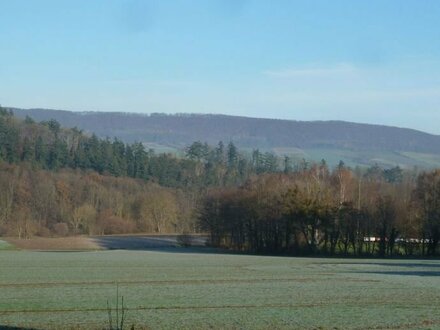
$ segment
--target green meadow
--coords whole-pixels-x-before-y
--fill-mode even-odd
[[[271,257],[207,253],[190,253],[183,249],[170,249],[167,251],[121,251],[54,252],[0,251],[0,325],[26,327],[40,329],[102,329],[108,326],[107,301],[115,306],[117,284],[126,304],[126,328],[151,329],[207,329],[440,329],[440,260],[382,260]]]
[[[3,240],[0,240],[0,251],[5,250],[10,250],[15,248],[7,242]]]

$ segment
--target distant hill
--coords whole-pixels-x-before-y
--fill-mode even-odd
[[[221,140],[225,142],[233,141],[239,148],[248,149],[258,148],[262,150],[270,150],[280,155],[285,154],[294,158],[318,161],[324,158],[333,165],[342,160],[349,165],[371,165],[376,163],[385,167],[399,165],[403,167],[417,166],[425,168],[440,167],[440,136],[434,135],[411,129],[337,121],[301,121],[266,119],[221,115],[179,114],[172,115],[162,114],[145,114],[102,112],[77,112],[41,109],[12,109],[17,116],[22,117],[29,116],[38,121],[51,119],[55,119],[67,127],[76,127],[96,134],[101,137],[117,137],[126,142],[140,141],[153,148],[169,152],[175,149],[180,149],[195,141],[199,141],[215,144]]]

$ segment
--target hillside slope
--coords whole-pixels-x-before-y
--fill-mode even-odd
[[[287,154],[297,158],[303,158],[313,160],[327,159],[331,165],[342,160],[351,165],[370,165],[376,163],[385,166],[399,165],[406,167],[414,166],[427,167],[440,166],[440,136],[434,135],[411,129],[336,121],[315,121],[309,122],[285,120],[265,119],[218,115],[178,114],[174,115],[156,114],[149,115],[128,113],[79,112],[39,109],[12,109],[16,115],[22,117],[28,115],[36,120],[55,119],[65,126],[70,127],[75,126],[103,137],[118,137],[127,142],[140,141],[149,146],[170,151],[169,147],[179,149],[197,140],[214,144],[220,141],[232,141],[242,148],[271,150],[279,154]]]

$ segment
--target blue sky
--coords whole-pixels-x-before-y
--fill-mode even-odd
[[[128,1],[94,0],[48,1],[0,0],[0,104],[7,106],[106,111],[219,113],[250,116],[302,120],[343,120],[409,127],[440,134],[440,1],[436,0],[331,0],[192,0]]]

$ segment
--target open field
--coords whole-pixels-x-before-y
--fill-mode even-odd
[[[63,329],[68,328],[104,328],[107,319],[106,302],[115,298],[116,282],[129,310],[127,314],[127,325],[135,324],[146,328],[193,328],[263,329],[286,328],[324,329],[440,329],[440,261],[398,260],[369,260],[269,257],[204,253],[189,253],[183,248],[168,253],[166,249],[69,252],[0,251],[0,325]]]

